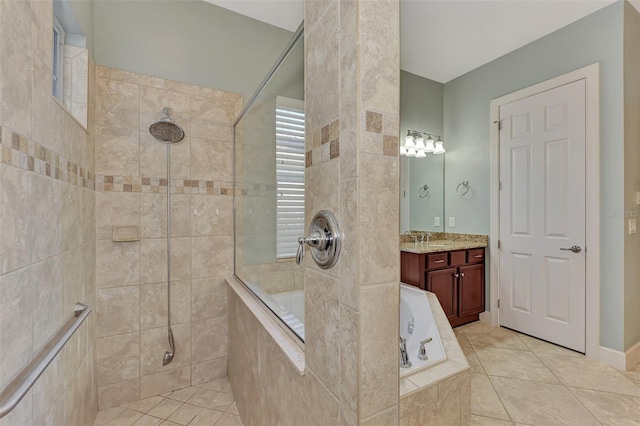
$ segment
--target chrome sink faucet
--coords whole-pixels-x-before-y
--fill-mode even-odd
[[[429,244],[430,238],[432,235],[431,233],[427,232],[428,233],[423,233],[421,236],[421,244],[425,243],[424,242],[424,238],[426,235],[427,239],[427,247]]]
[[[408,353],[406,347],[406,338],[401,338],[403,337],[399,336],[400,360],[400,367],[403,368],[409,368],[413,365],[412,364],[409,360]]]

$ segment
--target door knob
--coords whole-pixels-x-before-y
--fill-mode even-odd
[[[582,250],[580,246],[575,245],[569,248],[560,248],[560,250],[567,251],[571,251],[574,253],[580,253]]]

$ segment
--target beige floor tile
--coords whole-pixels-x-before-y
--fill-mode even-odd
[[[504,348],[525,351],[529,351],[529,349],[519,338],[516,333],[505,328],[488,325],[483,323],[476,322],[464,326],[463,330],[469,342],[474,348],[477,346]]]
[[[501,420],[492,418],[479,416],[475,415],[471,415],[471,426],[513,426],[514,424],[510,421]]]
[[[512,421],[522,423],[534,425],[578,425],[582,426],[599,425],[599,423],[569,391],[565,386],[500,377],[491,377],[490,379],[498,395],[502,401]]]
[[[212,390],[202,389],[194,394],[187,402],[190,404],[206,408],[210,408],[207,406],[218,396],[218,392]]]
[[[161,426],[182,426],[178,424],[167,420],[162,423],[161,422]]]
[[[107,426],[131,426],[133,424],[145,414],[126,408],[124,410],[104,424]]]
[[[95,421],[95,423],[99,425],[103,425],[114,417],[122,412],[127,407],[120,406],[116,406],[118,407],[113,407],[108,409],[102,410],[98,412]]]
[[[154,396],[149,398],[144,399],[131,403],[123,404],[123,406],[142,413],[147,413],[153,408],[161,402],[164,398],[160,396]]]
[[[477,347],[475,352],[482,366],[488,375],[506,377],[527,380],[532,380],[546,383],[559,384],[558,380],[552,373],[532,352],[527,352],[515,350],[490,347]]]
[[[189,426],[212,426],[222,417],[223,413],[219,411],[207,409],[205,408],[193,419]]]
[[[205,383],[202,387],[204,389],[212,390],[220,392],[223,391],[224,388],[229,385],[229,382],[227,377],[222,378],[218,379]]]
[[[510,419],[504,407],[487,376],[483,374],[471,374],[471,414],[476,415],[504,420],[510,420]]]
[[[542,340],[526,335],[518,333],[518,336],[533,353],[540,354],[538,353],[551,354],[562,355],[580,357],[584,357],[584,355],[578,352],[573,351],[565,348]]]
[[[175,391],[170,394],[169,394],[168,398],[173,399],[179,401],[185,402],[191,398],[196,392],[200,390],[200,388],[198,387],[191,387],[187,388],[181,389]]]
[[[182,402],[166,398],[161,402],[148,413],[150,415],[164,419],[168,419],[182,404]]]
[[[571,388],[569,389],[599,421],[605,425],[634,425],[636,426],[640,424],[640,398],[630,396],[590,390],[584,389]]]
[[[145,415],[142,417],[133,424],[133,426],[159,426],[162,422],[163,424],[163,420],[159,418],[150,416],[149,415]]]
[[[630,381],[614,368],[599,362],[584,358],[544,354],[540,354],[539,357],[542,361],[562,382],[566,386],[575,387],[636,396],[640,396],[640,388]]]
[[[227,413],[225,413],[221,417],[216,424],[216,426],[243,426],[240,416]]]
[[[237,403],[235,402],[225,411],[228,413],[232,414],[239,415],[239,412],[237,407]]]
[[[204,408],[185,403],[176,410],[167,420],[184,425],[188,425],[199,413]]]
[[[461,343],[461,347],[466,358],[471,368],[471,373],[480,373],[484,374],[485,371],[477,357],[475,352],[471,345],[467,342],[468,343]]]
[[[628,371],[627,371],[622,374],[629,380],[638,386],[640,386],[640,364],[636,364],[636,366]]]
[[[208,408],[220,411],[226,411],[231,405],[234,401],[233,395],[223,392],[219,392],[213,400],[209,402],[206,408]]]

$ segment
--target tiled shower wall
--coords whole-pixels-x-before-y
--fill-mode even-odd
[[[227,303],[224,279],[233,273],[233,248],[232,121],[242,107],[242,96],[105,67],[97,67],[96,130],[96,238],[97,334],[97,379],[99,408],[102,409],[226,376],[227,366]],[[171,182],[166,181],[166,145],[154,139],[148,132],[149,125],[161,118],[163,107],[172,107],[174,120],[184,129],[186,136],[182,142],[170,146]],[[168,349],[167,337],[166,190],[169,184],[171,189],[171,316],[176,347],[175,358],[166,366],[162,366],[163,353]],[[139,228],[140,241],[112,242],[113,226],[134,226]]]
[[[83,302],[95,308],[94,167],[93,110],[89,109],[88,132],[52,96],[52,1],[44,0],[0,1],[0,119],[2,138],[0,169],[0,354],[0,386],[4,385],[63,322],[72,313],[75,302]],[[16,408],[0,421],[0,425],[91,425],[96,414],[95,343],[96,314],[95,309]],[[95,95],[95,79],[90,76],[88,87],[89,106]],[[90,62],[89,70],[96,69]]]

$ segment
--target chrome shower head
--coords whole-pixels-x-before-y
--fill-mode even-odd
[[[170,118],[172,112],[171,108],[165,107],[163,111],[164,116],[158,121],[150,125],[149,131],[153,137],[160,141],[168,144],[180,142],[185,136],[185,131]]]

